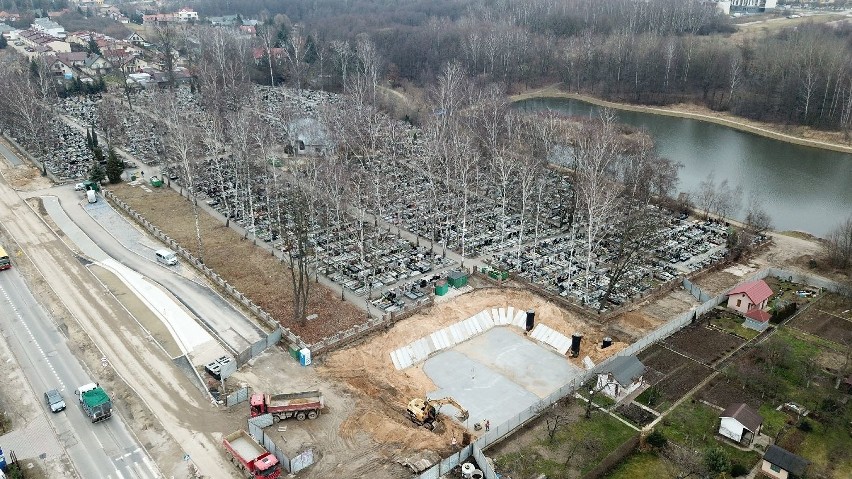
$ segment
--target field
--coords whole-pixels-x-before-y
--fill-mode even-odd
[[[759,335],[760,332],[743,326],[744,318],[730,311],[721,312],[711,313],[710,324],[716,328],[739,337],[745,340],[749,340]]]
[[[219,274],[237,289],[270,314],[280,323],[310,343],[363,322],[367,314],[350,303],[341,301],[340,294],[316,283],[311,284],[307,314],[318,314],[318,319],[302,325],[292,319],[292,285],[288,268],[223,224],[217,221],[203,210],[199,210],[199,225],[203,242],[203,259],[205,264]],[[193,254],[197,253],[195,224],[190,203],[176,192],[167,187],[146,190],[127,184],[110,185],[113,193]]]
[[[700,322],[684,328],[663,341],[666,346],[707,366],[712,366],[727,354],[743,344],[744,340],[731,334],[708,327]]]
[[[641,403],[658,411],[664,410],[701,382],[712,373],[712,369],[698,362],[676,353],[661,344],[655,344],[648,348],[639,355],[639,359],[647,366],[646,380],[651,386],[636,398],[636,401]]]
[[[827,293],[818,299],[805,311],[791,321],[791,326],[829,341],[848,346],[852,344],[852,298],[845,297],[832,293]]]

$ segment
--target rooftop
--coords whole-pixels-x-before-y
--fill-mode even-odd
[[[728,294],[729,296],[742,293],[746,294],[753,303],[758,304],[772,296],[773,292],[766,282],[761,279],[759,280],[743,283],[732,289]]]
[[[762,423],[762,417],[754,410],[744,403],[733,403],[721,413],[719,417],[729,417],[735,419],[752,432],[756,432]]]
[[[763,459],[795,475],[800,476],[804,473],[806,468],[809,463],[807,460],[776,445],[772,445],[768,447]]]

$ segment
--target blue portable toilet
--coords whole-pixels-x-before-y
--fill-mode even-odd
[[[4,455],[1,447],[0,449],[0,471],[5,471],[7,470],[7,466]]]
[[[308,348],[304,348],[299,351],[299,360],[301,365],[303,366],[307,366],[311,364],[311,353],[309,349]]]

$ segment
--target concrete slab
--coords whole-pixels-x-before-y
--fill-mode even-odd
[[[570,364],[568,360],[553,351],[526,338],[512,327],[496,327],[481,335],[434,356],[425,362],[423,369],[440,389],[427,394],[431,398],[451,396],[467,408],[471,416],[467,422],[469,426],[487,418],[494,424],[498,424],[516,415],[582,374],[583,370]]]

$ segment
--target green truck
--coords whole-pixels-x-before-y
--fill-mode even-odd
[[[79,387],[74,393],[78,396],[82,411],[90,418],[92,423],[94,423],[105,420],[111,417],[111,401],[107,393],[97,384],[90,383]]]

